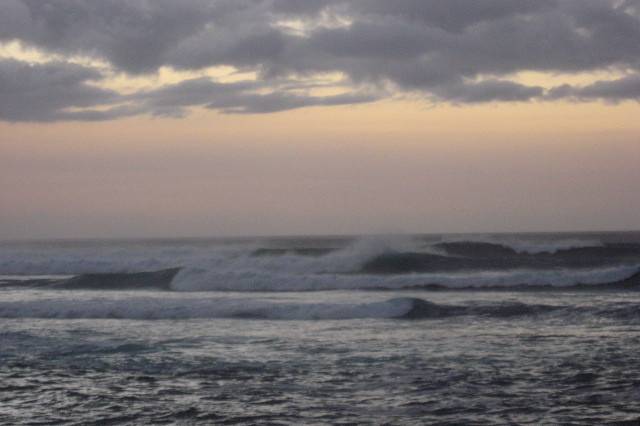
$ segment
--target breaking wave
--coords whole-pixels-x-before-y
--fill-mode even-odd
[[[481,271],[462,273],[429,273],[401,275],[322,274],[298,276],[287,274],[266,274],[230,271],[224,273],[213,271],[197,271],[186,269],[177,275],[172,285],[173,290],[184,291],[308,291],[335,290],[396,290],[427,287],[435,285],[450,289],[493,287],[540,286],[573,286],[581,284],[591,285],[609,283],[616,283],[635,276],[640,269],[639,265],[618,267],[582,270],[553,270],[543,271],[537,270]]]
[[[66,279],[0,280],[0,288],[43,288],[63,290],[156,290],[190,292],[205,291],[280,292],[343,290],[451,290],[488,289],[492,290],[509,289],[529,290],[557,288],[583,289],[640,289],[640,265],[582,270],[532,270],[478,271],[462,273],[427,273],[403,275],[329,274],[313,274],[309,275],[252,273],[235,271],[215,271],[184,269],[172,269],[148,272],[91,274],[86,274]]]
[[[228,243],[185,242],[175,243],[107,243],[59,245],[30,245],[0,246],[0,275],[72,275],[77,277],[56,282],[54,287],[77,289],[139,289],[150,288],[180,291],[305,291],[351,289],[400,289],[439,286],[446,288],[539,286],[572,286],[621,282],[634,276],[640,269],[640,243],[604,243],[588,240],[561,240],[547,241],[525,251],[508,241],[491,241],[487,238],[444,238],[429,241],[416,237],[400,236],[396,237],[376,237],[326,242],[312,240],[276,245],[266,239]],[[521,247],[530,243],[526,240],[517,240]],[[40,280],[39,285],[48,283]]]

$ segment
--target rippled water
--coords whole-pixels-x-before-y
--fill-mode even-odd
[[[386,318],[294,319],[273,320],[253,317],[170,319],[90,318],[54,310],[24,318],[0,318],[0,420],[5,424],[31,424],[48,421],[57,424],[161,423],[382,424],[421,424],[435,422],[443,424],[596,424],[640,419],[640,297],[637,293],[605,292],[548,293],[406,292],[224,293],[86,292],[71,292],[77,313],[97,300],[115,304],[133,300],[171,298],[173,306],[199,299],[215,304],[230,300],[289,306],[360,306],[402,298],[418,298],[442,306],[468,307],[464,314],[415,320]],[[60,298],[60,292],[48,290],[4,290],[0,292],[3,302],[49,302]],[[526,309],[535,306],[548,309]]]
[[[214,240],[38,242],[0,244],[0,424],[409,424],[640,424],[640,233],[611,233],[607,234],[552,234]]]

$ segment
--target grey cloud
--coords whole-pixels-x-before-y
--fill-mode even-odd
[[[143,114],[177,117],[185,115],[189,107],[203,107],[227,113],[267,113],[313,106],[353,104],[376,101],[378,96],[360,91],[330,96],[310,96],[303,91],[314,86],[289,84],[274,88],[261,82],[218,83],[206,77],[193,79],[151,90],[122,95],[114,91],[99,88],[91,84],[103,78],[102,74],[93,69],[74,64],[61,63],[30,64],[14,60],[0,60],[0,121],[101,121]]]
[[[0,4],[0,16],[9,23],[20,22],[0,29],[0,39],[17,39],[52,51],[93,55],[108,60],[119,69],[129,72],[151,72],[164,64],[187,69],[223,64],[244,67],[270,67],[292,72],[324,70],[330,68],[341,70],[340,58],[349,55],[364,61],[374,59],[382,69],[387,61],[402,56],[417,63],[426,55],[436,55],[450,63],[450,72],[473,74],[529,69],[546,70],[586,70],[635,62],[640,54],[640,20],[637,13],[638,1],[588,0],[399,0],[306,1],[290,0],[185,0],[181,1],[107,0],[98,1],[68,0],[9,0]],[[332,7],[354,22],[349,28],[320,29],[304,40],[271,26],[279,17],[308,19]]]
[[[186,107],[200,106],[228,113],[268,113],[313,106],[355,104],[376,101],[376,96],[370,94],[357,92],[330,96],[310,96],[300,95],[287,89],[268,93],[257,93],[259,89],[266,88],[263,84],[256,82],[227,83],[223,84],[214,82],[207,78],[197,78],[148,92],[134,95],[135,101],[142,104],[144,109],[155,115],[178,116],[184,115]]]
[[[618,86],[632,82],[598,83],[592,88],[558,87],[546,93],[540,87],[528,87],[508,81],[513,73],[524,71],[561,72],[565,73],[620,69],[631,73],[630,82],[640,73],[640,0],[297,0],[77,0],[6,0],[0,3],[0,41],[18,40],[24,44],[62,55],[82,55],[106,60],[115,70],[133,74],[155,73],[162,65],[190,71],[223,64],[258,73],[258,87],[270,93],[257,95],[254,88],[211,82],[188,82],[127,98],[127,108],[114,104],[111,112],[101,109],[84,113],[86,119],[150,112],[156,114],[183,115],[187,106],[199,105],[227,112],[270,112],[313,105],[364,101],[388,95],[382,88],[392,87],[399,92],[418,93],[432,100],[459,103],[524,101],[534,99],[621,99],[625,96],[615,94]],[[317,98],[281,89],[281,83],[326,72],[340,72],[353,86],[352,96]],[[304,35],[292,33],[275,24],[281,20],[315,22]],[[33,115],[35,120],[52,112],[46,101]],[[360,87],[378,88],[380,93],[361,95]],[[92,90],[81,79],[75,90]],[[326,25],[349,21],[349,25]],[[94,95],[105,98],[107,92]]]
[[[277,60],[280,55],[287,47],[286,36],[272,28],[261,28],[239,29],[232,32],[215,28],[211,28],[201,34],[184,41],[180,48],[167,53],[168,63],[172,66],[183,69],[195,69],[202,68],[212,65],[232,65],[241,69],[259,69],[262,65]]]
[[[288,110],[314,106],[326,106],[349,105],[373,102],[378,99],[376,96],[364,93],[351,93],[328,96],[317,96],[313,97],[282,93],[277,92],[263,95],[250,94],[246,94],[225,99],[218,99],[214,102],[210,103],[207,107],[211,109],[221,110],[227,113],[245,113],[249,114],[278,112]]]
[[[48,121],[72,119],[78,114],[67,111],[68,108],[79,108],[94,107],[106,104],[112,104],[119,99],[119,95],[115,92],[98,88],[89,84],[93,80],[101,79],[101,75],[95,70],[77,65],[59,62],[40,65],[30,65],[23,62],[12,60],[0,60],[0,119],[10,121]]]
[[[396,16],[408,21],[420,21],[428,25],[451,31],[460,31],[472,25],[488,21],[493,21],[507,17],[535,12],[552,7],[557,2],[553,0],[487,0],[479,1],[457,0],[401,0],[397,1],[377,0],[360,0],[353,3],[355,9],[364,13],[389,16]]]
[[[589,85],[579,87],[568,85],[564,85],[551,89],[547,96],[552,99],[570,98],[576,100],[602,100],[611,102],[615,102],[629,100],[640,101],[640,75],[631,75],[620,79],[605,81],[599,81]]]
[[[307,16],[316,14],[330,6],[343,3],[343,0],[315,0],[311,1],[307,0],[273,0],[271,4],[271,9],[274,13],[295,16]]]
[[[368,45],[363,42],[361,48],[352,45],[360,40],[376,40],[378,47],[376,56],[384,58],[376,63],[379,70],[393,69],[385,59],[393,59],[400,50],[394,43],[399,42],[409,47],[417,46],[417,50],[405,57],[403,67],[411,66],[426,74],[433,74],[433,70],[452,76],[468,78],[486,74],[505,74],[526,70],[571,72],[588,71],[615,66],[634,66],[640,54],[640,21],[606,1],[593,2],[585,0],[579,2],[559,1],[557,7],[548,7],[528,13],[517,13],[492,20],[480,20],[461,31],[447,31],[440,26],[416,24],[415,20],[393,21],[387,16],[373,16],[368,25],[352,25],[342,38],[351,40],[350,51],[366,51]],[[412,77],[407,81],[390,72],[387,77],[402,85],[414,86],[421,79]],[[416,2],[416,10],[421,5],[426,12],[434,2]],[[337,57],[344,48],[342,44],[333,44]],[[493,2],[471,2],[475,4],[490,4]],[[371,25],[374,21],[377,26],[374,31]],[[514,0],[513,5],[521,4]]]
[[[95,56],[110,61],[114,66],[131,73],[153,71],[163,64],[165,53],[188,37],[196,33],[212,22],[215,9],[209,1],[185,0],[178,2],[167,0],[146,1],[142,0],[24,0],[20,2],[10,0],[0,3],[0,14],[8,21],[15,20],[20,23],[0,30],[0,39],[8,40],[15,39],[57,53]]]
[[[478,103],[496,101],[527,101],[540,96],[544,94],[544,88],[533,86],[527,86],[507,81],[489,80],[479,82],[455,84],[436,89],[435,94],[443,99],[458,103]]]

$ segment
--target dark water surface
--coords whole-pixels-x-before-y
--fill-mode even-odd
[[[635,234],[432,237],[392,238],[141,242],[7,243],[0,245],[0,424],[617,424],[636,424],[640,419],[640,298],[635,279],[640,264]],[[182,268],[162,287],[163,275],[131,275],[169,268]]]

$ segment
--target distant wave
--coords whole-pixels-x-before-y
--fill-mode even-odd
[[[255,257],[266,256],[282,256],[287,255],[310,256],[322,256],[330,253],[339,249],[335,248],[321,248],[299,247],[292,247],[290,248],[259,248],[253,251],[251,255]]]
[[[600,247],[604,245],[600,240],[594,239],[556,239],[550,240],[520,237],[518,238],[506,236],[501,238],[484,235],[476,235],[472,236],[460,236],[444,238],[441,242],[435,245],[454,245],[458,244],[471,243],[485,244],[487,247],[492,246],[498,246],[506,249],[511,252],[532,254],[547,253],[552,254],[562,250],[591,247]]]
[[[534,254],[530,253],[520,253],[506,246],[498,244],[461,241],[461,242],[440,243],[436,245],[442,252],[438,254],[419,252],[386,252],[367,260],[362,266],[361,271],[367,273],[394,274],[426,272],[483,270],[534,269],[573,268],[590,268],[615,264],[640,262],[640,244],[616,244],[588,247],[578,247],[559,250],[554,253],[543,252]]]
[[[0,246],[0,275],[72,275],[78,277],[55,284],[60,288],[93,289],[132,289],[151,288],[180,291],[305,291],[351,289],[462,288],[504,288],[524,286],[569,286],[614,283],[630,278],[640,270],[640,243],[593,243],[585,240],[580,244],[555,240],[555,251],[519,251],[503,242],[474,239],[444,239],[428,242],[419,238],[402,236],[361,238],[339,246],[316,246],[299,243],[287,246],[272,246],[264,242],[228,244],[127,244],[105,243],[83,246]],[[16,284],[0,278],[0,286]],[[38,285],[51,284],[46,280],[40,280]]]
[[[83,274],[71,278],[53,282],[50,286],[55,288],[72,289],[111,290],[131,290],[150,289],[171,290],[172,281],[180,270],[180,268],[173,268],[164,270],[148,272],[126,273]]]
[[[478,272],[398,275],[326,274],[304,276],[288,275],[222,275],[208,271],[203,272],[177,268],[159,271],[127,273],[84,274],[68,279],[43,279],[7,281],[0,281],[0,288],[43,288],[65,290],[156,290],[192,292],[197,291],[250,291],[273,292],[300,291],[345,290],[502,290],[546,290],[557,288],[580,290],[611,290],[616,289],[633,290],[640,289],[640,265],[581,270],[533,270],[482,271]]]

